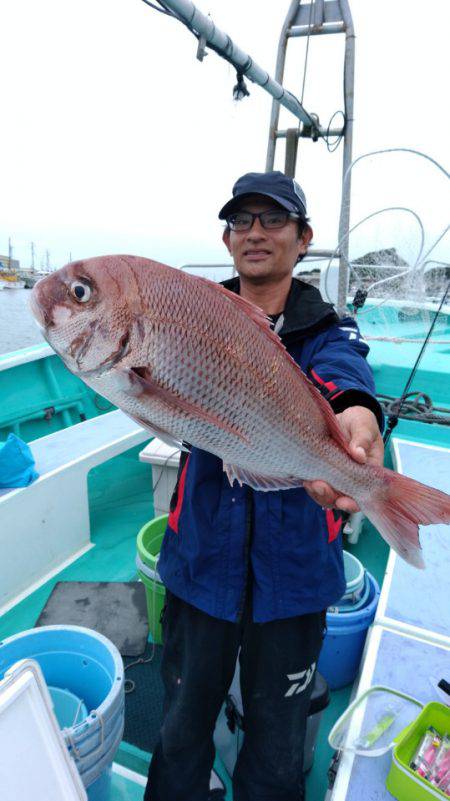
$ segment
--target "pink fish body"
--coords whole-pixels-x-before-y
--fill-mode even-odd
[[[171,441],[186,441],[221,458],[231,483],[236,479],[260,491],[300,486],[303,480],[324,479],[339,492],[352,497],[390,545],[410,563],[423,568],[417,525],[450,521],[450,496],[384,468],[358,464],[351,456],[332,409],[291,358],[260,309],[217,284],[146,259],[132,256],[105,256],[72,263],[37,283],[32,294],[32,309],[50,344],[73,373],[155,434]]]

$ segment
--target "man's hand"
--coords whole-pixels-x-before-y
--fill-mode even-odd
[[[370,463],[379,466],[383,466],[384,445],[374,413],[366,407],[358,406],[351,406],[335,416],[349,444],[349,448],[354,459],[361,463]],[[313,500],[323,507],[333,507],[351,513],[358,512],[359,508],[355,501],[349,497],[338,493],[327,483],[321,480],[304,481],[303,486]]]

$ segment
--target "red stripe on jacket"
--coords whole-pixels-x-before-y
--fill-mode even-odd
[[[317,383],[318,383],[322,386],[326,387],[329,391],[333,391],[338,389],[338,387],[332,381],[326,382],[322,379],[320,377],[313,369],[310,370],[311,374]]]
[[[175,509],[170,512],[168,519],[168,526],[176,533],[178,533],[179,518],[183,501],[186,477],[187,469],[190,457],[188,457],[181,473],[178,485],[178,490],[177,501]]]
[[[334,541],[338,536],[342,525],[342,518],[340,513],[336,513],[339,515],[335,519],[334,513],[332,509],[326,509],[326,519],[328,531],[328,542],[330,543]]]

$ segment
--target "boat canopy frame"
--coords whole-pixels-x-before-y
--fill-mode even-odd
[[[306,137],[316,141],[336,136],[343,139],[343,160],[341,200],[339,224],[339,247],[337,255],[339,259],[338,313],[345,314],[348,282],[348,235],[350,216],[351,175],[353,132],[354,71],[355,61],[355,34],[348,0],[310,0],[309,4],[298,0],[291,0],[279,40],[275,74],[275,79],[234,43],[230,36],[218,28],[210,17],[206,16],[189,0],[157,0],[162,9],[180,21],[194,34],[198,41],[197,58],[202,62],[207,46],[235,67],[238,75],[238,91],[242,86],[243,76],[260,86],[273,97],[269,131],[269,137],[265,171],[273,170],[277,140],[286,138],[285,174],[295,176],[298,142],[299,137]],[[342,128],[331,129],[331,124],[325,128],[321,126],[317,115],[306,110],[300,100],[283,86],[287,46],[290,39],[303,36],[329,35],[345,32],[344,79],[344,123]],[[298,120],[297,127],[278,131],[280,106],[287,108]],[[148,0],[143,1],[155,8]]]

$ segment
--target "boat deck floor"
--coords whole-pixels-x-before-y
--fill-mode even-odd
[[[33,628],[57,581],[129,581],[137,578],[135,563],[137,534],[142,525],[153,517],[153,509],[150,468],[137,460],[138,449],[133,449],[92,470],[89,476],[89,493],[91,516],[91,537],[94,547],[19,603],[0,619],[0,640],[23,630]],[[332,725],[348,705],[352,686],[331,693],[331,703],[323,714],[317,742],[314,765],[307,778],[308,798],[318,801],[324,798],[327,787],[327,769],[333,753],[327,742],[327,735]],[[127,771],[133,771],[142,776],[146,775],[151,754],[124,740],[115,759],[123,773],[113,772],[111,801],[125,801],[143,798],[143,788]],[[358,544],[349,547],[381,584],[383,578],[389,549],[368,523],[363,530]],[[227,800],[232,799],[230,781],[218,759],[215,766],[227,786]],[[127,717],[126,730],[133,729],[133,720]]]

